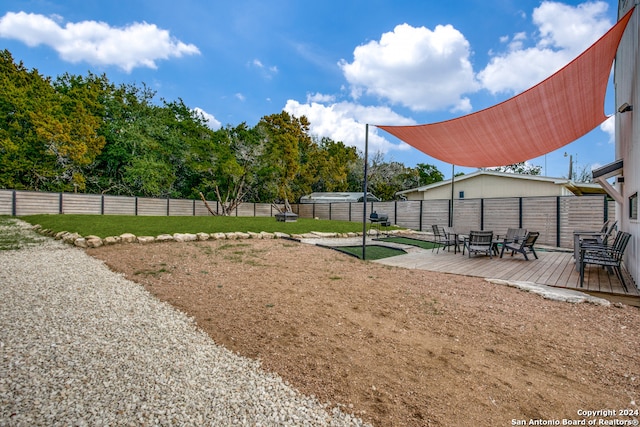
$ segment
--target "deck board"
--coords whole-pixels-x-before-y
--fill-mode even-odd
[[[584,288],[579,287],[580,273],[576,270],[572,252],[557,250],[537,250],[539,260],[531,256],[527,262],[521,254],[498,256],[491,258],[485,255],[471,255],[451,252],[411,249],[408,254],[376,261],[387,265],[464,275],[513,281],[525,281],[545,285],[582,291],[613,300],[617,297],[628,304],[640,306],[640,292],[626,270],[623,273],[629,290],[625,291],[615,274],[608,274],[607,270],[597,266],[588,265],[585,269]]]

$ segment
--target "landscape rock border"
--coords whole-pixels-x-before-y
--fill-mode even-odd
[[[352,238],[362,236],[363,232],[336,233],[332,232],[312,232],[301,234],[290,234],[279,232],[245,232],[185,233],[163,234],[156,236],[137,236],[131,233],[124,233],[118,236],[110,236],[103,238],[93,235],[82,236],[78,233],[65,231],[56,232],[36,224],[31,228],[36,232],[74,246],[82,248],[96,248],[107,245],[136,243],[141,244],[148,244],[156,242],[165,242],[170,241],[181,242],[215,240],[271,239],[291,239],[295,240],[308,239],[341,238]],[[384,234],[400,234],[409,232],[411,230],[392,230]],[[376,230],[370,230],[367,235],[375,237],[382,233]]]

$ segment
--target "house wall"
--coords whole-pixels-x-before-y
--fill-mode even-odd
[[[623,159],[624,163],[623,167],[624,185],[616,184],[616,189],[622,194],[624,203],[616,209],[616,214],[621,230],[631,233],[632,237],[626,249],[624,261],[628,270],[638,286],[640,282],[639,270],[640,260],[640,221],[630,218],[629,198],[634,194],[640,192],[640,82],[638,76],[640,72],[640,54],[639,50],[640,32],[640,6],[638,6],[631,17],[618,49],[614,71],[616,109],[625,102],[634,106],[634,111],[622,113],[616,113],[616,159]],[[627,12],[634,6],[634,0],[620,0],[619,5],[619,18]]]
[[[516,197],[560,196],[571,194],[563,186],[549,182],[496,176],[481,175],[476,177],[459,181],[454,181],[454,198],[458,199],[461,191],[464,191],[464,199],[477,198]],[[417,192],[404,194],[408,200],[426,200],[447,199],[451,199],[451,184],[439,186],[424,192]]]

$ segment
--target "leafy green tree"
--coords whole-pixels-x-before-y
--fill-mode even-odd
[[[266,178],[271,180],[275,186],[277,201],[284,203],[286,211],[291,211],[290,200],[295,200],[304,194],[300,185],[294,187],[294,180],[301,170],[301,155],[307,151],[312,142],[308,133],[310,124],[305,116],[297,118],[284,111],[280,113],[262,117],[258,125],[264,132],[265,138],[264,168],[262,174]],[[309,170],[302,169],[303,173],[308,173]]]
[[[91,185],[95,192],[123,195],[138,195],[139,188],[131,183],[136,181],[134,175],[137,168],[132,166],[136,158],[143,157],[146,151],[147,140],[147,133],[143,125],[153,110],[152,101],[155,93],[144,86],[140,88],[133,85],[122,85],[118,87],[112,84],[104,83],[101,101],[104,109],[102,125],[100,131],[106,141],[104,149],[92,166],[93,173]]]
[[[10,53],[5,49],[0,55],[0,111],[2,115],[0,126],[0,165],[3,171],[0,178],[0,183],[6,187],[58,191],[65,191],[85,188],[84,170],[98,155],[104,144],[104,139],[98,133],[100,123],[96,101],[98,94],[92,86],[81,81],[62,79],[54,84],[51,80],[43,77],[35,70],[29,71],[21,64],[15,64]]]
[[[312,186],[311,191],[320,192],[349,191],[349,173],[355,163],[361,161],[358,155],[356,148],[347,146],[341,141],[334,141],[324,136],[317,145],[319,149],[318,154],[318,167],[316,179]]]
[[[436,166],[422,163],[418,163],[415,168],[418,174],[419,178],[419,185],[421,186],[433,184],[433,183],[440,182],[444,180],[444,175],[438,170]]]
[[[251,195],[252,185],[256,183],[260,165],[260,159],[263,149],[262,140],[256,128],[249,128],[245,122],[234,128],[230,126],[214,131],[211,139],[202,139],[192,147],[190,162],[191,167],[198,175],[197,183],[199,191],[207,199],[215,198],[220,203],[221,215],[228,215]]]
[[[521,162],[513,164],[494,168],[492,170],[500,172],[512,173],[517,174],[536,175],[540,175],[543,167],[529,164],[525,162]]]

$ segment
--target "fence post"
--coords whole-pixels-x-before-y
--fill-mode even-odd
[[[561,237],[561,200],[560,196],[556,196],[556,247],[560,247]]]
[[[105,197],[103,193],[101,196],[101,215],[104,215],[105,199]]]
[[[604,200],[604,205],[603,214],[604,218],[603,222],[605,222],[607,221],[609,216],[608,207],[607,195],[606,194],[603,196]]]
[[[16,216],[17,212],[17,194],[16,190],[13,190],[12,195],[12,216]]]
[[[196,201],[197,200],[193,199],[192,209],[193,215],[194,216],[196,216]]]
[[[481,198],[480,201],[480,225],[481,230],[484,230],[484,198]]]
[[[63,214],[63,193],[60,193],[59,196],[59,214]]]
[[[394,225],[397,225],[397,206],[398,200],[394,201]]]
[[[423,231],[423,204],[424,200],[420,200],[419,217],[419,231]]]
[[[138,214],[138,198],[136,195],[134,200],[135,202],[135,216],[139,215]]]
[[[523,228],[523,198],[521,197],[519,197],[519,228]]]

